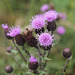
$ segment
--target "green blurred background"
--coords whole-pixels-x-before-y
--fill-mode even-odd
[[[66,70],[66,75],[75,75],[75,57],[74,59],[75,53],[75,0],[0,0],[0,25],[4,23],[6,23],[10,26],[15,25],[21,25],[21,27],[23,27],[27,26],[30,22],[31,17],[35,15],[36,14],[40,13],[40,7],[44,4],[50,4],[48,3],[53,2],[55,6],[56,11],[61,12],[65,12],[67,15],[67,20],[58,22],[57,25],[63,25],[66,29],[66,34],[62,36],[59,36],[56,34],[55,33],[56,39],[57,44],[52,48],[50,57],[52,60],[53,61],[49,61],[48,64],[47,68],[48,70],[47,75],[56,75],[56,74],[59,70],[64,65],[65,61],[64,57],[62,56],[62,52],[64,48],[68,47],[72,50],[72,54],[73,52],[72,58],[69,64],[68,65],[67,72]],[[11,42],[5,38],[5,36],[3,34],[3,30],[1,26],[0,27],[0,75],[8,75],[5,71],[5,66],[9,64],[13,66],[14,70],[13,74],[14,73],[16,75],[22,75],[21,73],[22,71],[24,75],[29,75],[24,73],[29,69],[25,69],[25,67],[22,67],[22,69],[16,65],[15,61],[12,57],[12,55],[8,55],[6,52],[6,48],[11,45],[12,46]],[[18,58],[17,59],[21,66],[22,66],[26,65],[22,62],[21,58],[17,57],[19,56],[17,55],[14,56]],[[33,50],[35,49],[33,48],[32,48]],[[31,49],[30,47],[29,49]],[[11,75],[13,75],[12,73]]]

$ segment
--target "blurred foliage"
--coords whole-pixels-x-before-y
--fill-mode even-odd
[[[74,47],[75,43],[75,34],[74,36],[75,30],[75,25],[74,27],[75,19],[75,0],[4,0],[0,0],[0,24],[5,23],[6,23],[10,26],[18,24],[20,24],[22,28],[23,27],[29,24],[29,22],[32,16],[34,16],[36,14],[41,13],[40,11],[40,7],[44,4],[49,4],[50,2],[51,1],[54,3],[55,7],[55,9],[59,12],[65,12],[67,16],[67,20],[65,21],[61,21],[56,24],[61,25],[63,25],[66,29],[66,34],[62,36],[58,36],[56,33],[55,36],[57,36],[56,39],[57,44],[52,48],[50,57],[52,60],[48,62],[47,68],[48,70],[47,75],[55,75],[64,64],[65,62],[65,60],[62,55],[62,52],[64,48],[68,47],[72,50],[73,56],[73,57],[69,64],[68,65],[67,72],[66,70],[67,75],[75,75],[75,58],[74,60],[75,52],[75,45]],[[4,37],[2,28],[0,25],[0,75],[7,75],[9,74],[5,73],[5,66],[9,64],[13,66],[14,70],[13,74],[18,75],[29,75],[24,73],[26,72],[29,73],[27,66],[23,61],[18,54],[16,56],[15,54],[13,55],[17,58],[14,60],[12,55],[7,55],[6,52],[6,47],[10,45],[12,46],[11,42]],[[36,49],[27,47],[28,50],[30,50],[30,52],[35,54],[36,51],[33,51]],[[22,52],[24,53],[23,50]],[[19,67],[17,66],[20,65]],[[20,64],[17,64],[18,63]],[[25,68],[26,66],[26,69]]]

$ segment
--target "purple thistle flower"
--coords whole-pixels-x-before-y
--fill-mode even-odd
[[[11,26],[13,27],[12,28],[10,27],[9,33],[6,34],[9,36],[14,37],[19,34],[21,33],[20,28],[20,26],[16,27]]]
[[[3,23],[2,26],[5,30],[9,28],[10,27],[6,24],[4,25]]]
[[[65,20],[66,20],[66,14],[64,13],[59,13],[58,16],[60,19]]]
[[[38,14],[34,17],[37,18],[44,18],[43,14]]]
[[[48,20],[46,21],[51,22],[55,20],[56,18],[57,20],[58,13],[56,11],[53,10],[45,12],[44,16],[45,20]]]
[[[57,29],[57,33],[60,35],[64,35],[66,31],[64,27],[63,26],[59,26]]]
[[[45,20],[44,19],[40,17],[39,19],[39,17],[35,17],[35,19],[34,17],[32,21],[31,19],[32,23],[32,27],[35,29],[42,29],[40,28],[44,27],[45,23]]]
[[[47,46],[52,45],[52,40],[53,42],[52,36],[48,33],[42,33],[39,37],[39,41],[42,46]]]
[[[29,60],[31,63],[35,63],[39,61],[36,60],[38,59],[33,56],[32,55],[29,59]]]
[[[44,12],[48,10],[49,8],[48,4],[44,4],[41,8],[40,10]]]

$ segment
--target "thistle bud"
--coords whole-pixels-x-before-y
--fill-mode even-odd
[[[37,47],[37,40],[34,36],[30,35],[25,38],[26,40],[27,45],[31,46],[32,47]]]
[[[34,70],[36,70],[38,67],[38,63],[37,58],[36,58],[32,56],[31,56],[29,60],[29,66],[28,64],[29,68],[29,69]]]
[[[17,44],[21,46],[23,46],[25,43],[25,39],[22,34],[19,34],[15,36],[16,45]]]
[[[11,73],[13,71],[13,67],[9,65],[5,67],[5,70],[7,73]]]
[[[55,21],[51,22],[48,22],[48,23],[47,27],[48,31],[55,31],[55,30],[57,27],[56,23],[55,22]]]
[[[67,58],[71,57],[72,54],[70,49],[68,48],[66,48],[65,50],[64,48],[63,55],[66,59]]]

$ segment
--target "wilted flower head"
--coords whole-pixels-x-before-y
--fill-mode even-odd
[[[59,26],[57,29],[57,33],[60,35],[64,35],[66,31],[64,27],[63,26]]]
[[[40,10],[44,12],[48,10],[49,8],[48,4],[44,4],[41,8]]]
[[[10,36],[12,37],[16,37],[15,36],[21,33],[20,28],[20,26],[16,27],[11,26],[13,27],[12,28],[10,27],[9,33],[6,34]]]
[[[49,21],[47,22],[51,22],[54,21],[57,17],[58,13],[56,11],[52,10],[51,11],[47,11],[44,15],[45,20]]]
[[[10,27],[6,24],[4,25],[3,23],[2,26],[4,29],[8,29]]]
[[[42,46],[47,46],[51,45],[53,40],[51,35],[48,33],[42,33],[39,37],[39,41]]]
[[[38,59],[33,56],[32,55],[29,59],[29,60],[31,63],[35,63],[39,61],[36,60]]]
[[[32,23],[32,27],[35,29],[42,29],[40,28],[44,27],[45,23],[45,20],[42,18],[40,18],[36,17],[38,18],[33,18]]]
[[[59,13],[58,16],[60,19],[65,20],[66,18],[66,14],[64,13]]]

